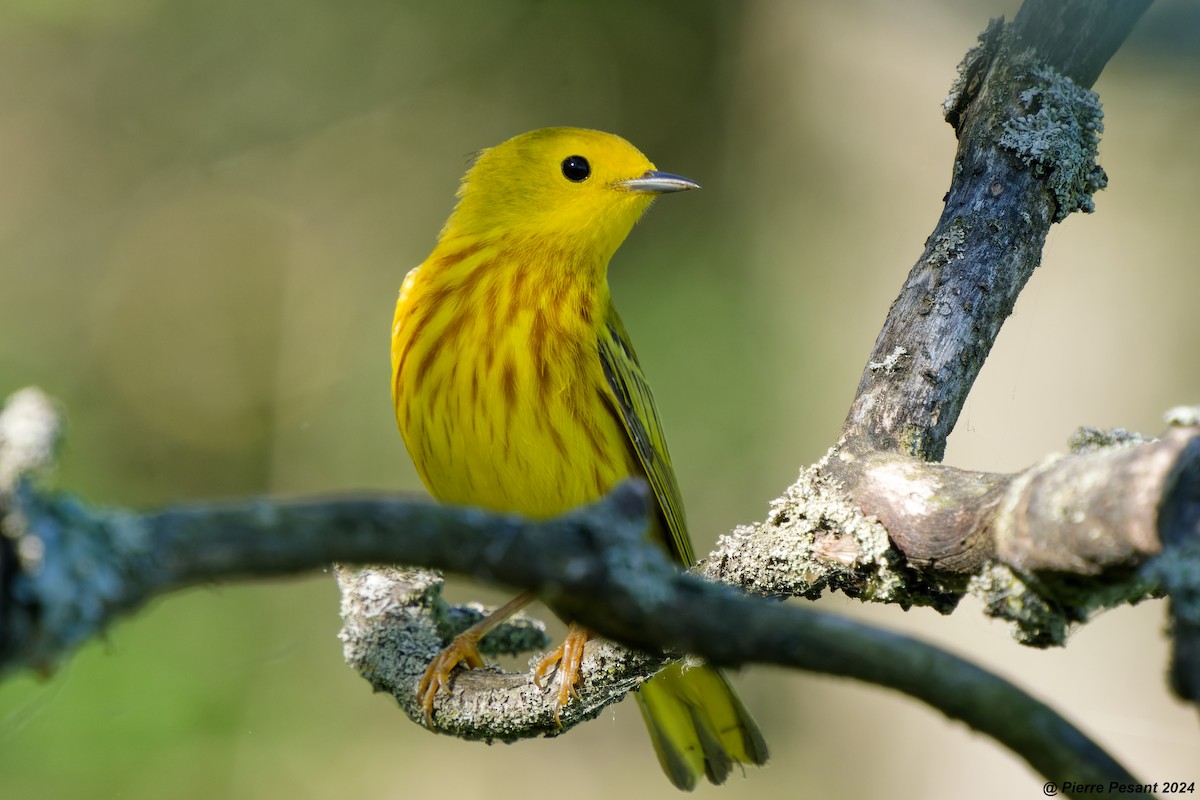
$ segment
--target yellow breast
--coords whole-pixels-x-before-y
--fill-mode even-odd
[[[431,494],[440,501],[540,517],[551,516],[599,497],[621,479],[641,470],[607,398],[609,392],[597,352],[597,325],[606,317],[607,290],[597,291],[594,270],[604,266],[572,262],[570,254],[549,252],[530,242],[503,238],[487,246],[467,239],[443,241],[429,260],[409,274],[400,293],[392,333],[393,396],[398,424],[414,464]]]

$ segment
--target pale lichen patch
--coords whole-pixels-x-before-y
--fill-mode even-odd
[[[999,145],[1013,153],[1041,179],[1055,198],[1056,207],[1054,221],[1061,221],[1073,211],[1094,212],[1092,195],[1107,185],[1107,175],[1097,163],[1099,138],[1103,128],[1103,114],[1098,95],[1046,66],[1030,68],[1031,86],[1020,93],[1019,98],[1027,113],[1011,118],[1004,123]]]

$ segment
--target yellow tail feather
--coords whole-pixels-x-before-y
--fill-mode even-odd
[[[668,667],[642,686],[636,696],[660,763],[673,785],[684,790],[693,790],[700,775],[704,775],[714,784],[722,784],[735,762],[758,765],[765,763],[768,757],[766,744],[756,724],[721,672],[710,666],[687,667],[679,663]]]

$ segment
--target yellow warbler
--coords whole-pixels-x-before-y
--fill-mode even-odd
[[[652,395],[623,325],[610,298],[607,263],[653,199],[660,193],[699,188],[692,180],[657,171],[641,152],[617,135],[575,128],[549,128],[523,134],[481,153],[464,178],[456,206],[429,257],[407,275],[400,292],[392,332],[393,397],[399,429],[425,486],[439,501],[543,518],[599,498],[624,477],[641,476],[649,481],[657,501],[650,535],[685,567],[694,562],[680,496]],[[768,752],[757,726],[718,669],[675,665],[644,684],[636,695],[661,765],[676,787],[691,789],[701,774],[720,784],[735,762],[764,764]],[[430,666],[420,687],[428,720],[456,665],[483,666],[475,644],[490,628],[534,598],[526,592],[453,641]],[[570,700],[589,632],[573,623],[565,642],[536,667],[535,682],[556,669],[558,709]]]

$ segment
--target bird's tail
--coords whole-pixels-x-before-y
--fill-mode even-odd
[[[768,757],[766,744],[755,722],[720,670],[706,665],[690,667],[677,663],[666,668],[640,688],[636,695],[660,764],[674,785],[683,790],[693,790],[699,776],[704,775],[714,784],[722,784],[735,762],[757,765],[765,763]]]

